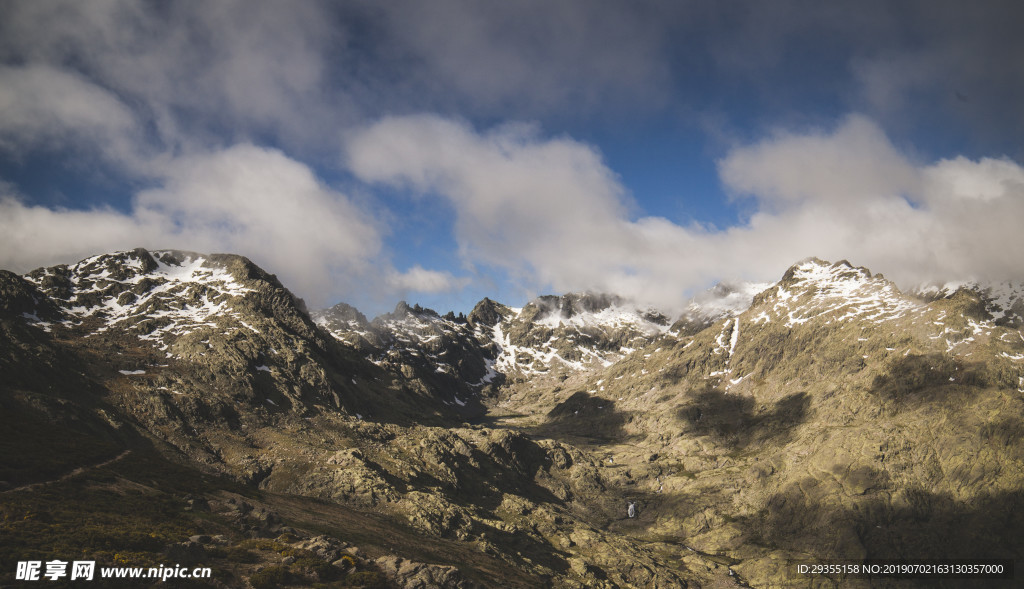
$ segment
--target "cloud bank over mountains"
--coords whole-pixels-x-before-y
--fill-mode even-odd
[[[459,250],[469,263],[502,266],[514,275],[553,285],[555,291],[592,290],[618,293],[671,309],[681,304],[680,292],[721,279],[772,280],[797,259],[811,255],[832,259],[849,258],[908,285],[931,279],[1024,277],[1016,255],[1024,250],[1024,233],[1014,230],[1024,213],[1024,168],[1006,159],[950,160],[917,165],[895,147],[875,123],[861,116],[849,116],[837,128],[800,134],[780,133],[755,144],[735,147],[718,162],[723,184],[738,198],[753,198],[757,207],[746,223],[722,230],[696,225],[682,226],[660,217],[631,217],[629,195],[593,147],[565,138],[544,138],[528,127],[511,126],[480,133],[463,123],[426,115],[385,119],[354,135],[349,145],[349,165],[362,180],[409,187],[427,198],[444,198],[453,205]]]
[[[487,10],[473,2],[302,2],[153,3],[112,0],[100,2],[6,2],[0,30],[0,267],[21,270],[136,246],[244,253],[316,305],[360,297],[380,300],[410,295],[455,293],[483,282],[505,281],[526,294],[580,290],[611,291],[672,310],[691,293],[724,279],[771,280],[802,257],[847,258],[906,284],[929,280],[1022,279],[1024,182],[1018,139],[1024,131],[1024,113],[1013,99],[1024,91],[1024,63],[1004,57],[1024,52],[1014,3],[992,2],[968,11],[931,2],[879,3],[869,9],[754,2],[734,11],[689,2],[630,6],[602,2],[513,3]],[[640,123],[679,127],[703,138],[705,156],[716,163],[722,209],[741,212],[726,226],[676,217],[626,182],[598,139]],[[407,209],[433,204],[452,215],[450,261],[422,257],[398,227]],[[27,181],[11,181],[26,169],[59,170],[92,184],[126,186],[124,202],[78,200],[74,186],[60,185],[65,201],[41,198]],[[678,199],[695,198],[679,185]]]

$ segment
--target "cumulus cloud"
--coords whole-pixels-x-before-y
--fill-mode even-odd
[[[863,264],[908,284],[929,279],[1020,278],[1019,258],[1024,254],[1024,234],[1012,228],[1024,214],[1023,169],[1009,160],[947,160],[921,166],[899,152],[875,123],[861,116],[849,116],[836,129],[797,134],[780,132],[758,143],[734,148],[718,163],[726,188],[754,199],[758,208],[746,223],[723,230],[679,225],[658,217],[629,218],[629,195],[593,147],[567,138],[544,138],[532,127],[510,126],[479,133],[464,123],[431,116],[389,117],[353,136],[347,150],[349,166],[363,181],[399,185],[449,200],[456,214],[456,237],[466,262],[501,267],[538,289],[608,291],[667,308],[679,308],[688,293],[723,278],[776,280],[788,265],[810,255]]]
[[[723,183],[735,192],[754,196],[763,204],[781,205],[813,200],[856,205],[863,199],[878,195],[902,194],[914,190],[919,180],[917,168],[893,146],[885,134],[875,123],[862,116],[851,116],[833,132],[818,130],[806,133],[779,132],[769,139],[754,145],[732,150],[719,164],[719,173]]]
[[[338,278],[363,271],[380,250],[380,236],[371,219],[343,195],[323,185],[308,167],[277,151],[248,145],[239,145],[210,156],[191,155],[176,159],[166,166],[164,186],[139,193],[135,200],[134,215],[145,223],[165,225],[164,240],[171,243],[193,243],[203,251],[242,252],[270,270],[281,274],[285,284],[319,300],[332,291]]]
[[[134,247],[146,243],[146,228],[130,216],[107,208],[88,210],[53,209],[25,204],[19,196],[8,191],[0,197],[0,268],[23,272],[39,266],[68,262],[101,252]]]
[[[241,253],[281,276],[285,284],[317,304],[357,295],[386,297],[419,289],[432,293],[461,288],[465,280],[417,266],[403,273],[393,268],[382,240],[388,230],[374,215],[374,203],[353,201],[320,181],[307,162],[326,152],[337,153],[338,130],[384,93],[370,75],[352,76],[351,71],[369,53],[349,50],[347,10],[357,14],[363,9],[309,1],[290,6],[275,2],[182,3],[163,6],[126,0],[106,0],[87,7],[75,1],[6,4],[0,27],[0,71],[0,155],[13,162],[74,158],[84,168],[100,161],[111,180],[152,187],[137,193],[127,208],[51,208],[33,203],[34,194],[17,194],[7,186],[0,202],[0,267],[23,270],[41,265],[70,262],[99,252],[143,246]]]
[[[906,285],[917,281],[965,279],[1024,279],[1019,260],[1024,253],[1024,234],[1014,228],[1017,219],[1024,218],[1024,168],[1009,159],[982,158],[976,162],[963,157],[926,164],[915,164],[899,153],[876,124],[860,116],[851,116],[833,131],[771,137],[757,144],[734,149],[719,164],[726,187],[755,196],[762,205],[788,200],[789,206],[778,210],[765,207],[736,233],[757,244],[801,244],[804,253],[833,258],[844,257],[887,274]]]
[[[424,194],[437,194],[449,201],[455,213],[455,234],[464,261],[503,269],[528,290],[551,289],[558,291],[591,289],[638,297],[666,306],[680,303],[686,285],[711,278],[703,267],[678,263],[681,257],[701,255],[700,229],[685,229],[659,218],[628,219],[631,202],[627,192],[593,147],[567,138],[543,138],[532,125],[508,125],[480,134],[464,123],[426,115],[387,118],[353,135],[347,149],[348,165],[362,180],[406,187]]]
[[[140,130],[133,112],[114,95],[77,74],[43,65],[20,67],[0,67],[0,149],[19,157],[26,149],[98,148],[107,157],[121,164],[136,165]]]
[[[137,193],[127,214],[109,209],[79,210],[57,209],[28,205],[9,194],[0,201],[0,267],[24,270],[41,265],[70,261],[97,253],[141,246],[151,248],[187,248],[203,252],[243,253],[281,278],[286,285],[318,305],[331,296],[357,291],[346,279],[374,270],[381,251],[381,236],[374,220],[344,196],[321,183],[308,167],[275,150],[242,144],[215,153],[186,155],[163,163],[160,170],[160,186]]]
[[[418,264],[403,272],[393,272],[386,277],[387,284],[398,292],[413,292],[433,294],[451,292],[465,287],[469,283],[469,279],[464,277],[458,278],[447,272],[425,269]]]
[[[390,117],[354,136],[349,145],[349,165],[364,180],[399,184],[423,192],[437,192],[450,200],[456,212],[455,231],[464,257],[469,261],[498,266],[547,283],[573,282],[575,274],[591,275],[588,265],[596,264],[602,267],[621,262],[621,249],[601,239],[604,234],[620,231],[627,206],[625,191],[594,149],[569,139],[541,139],[533,127],[521,125],[504,126],[485,134],[477,134],[465,124],[433,116]]]
[[[959,199],[979,199],[987,201],[1005,198],[1010,199],[1019,198],[1024,191],[1024,170],[1017,164],[1007,158],[996,159],[984,158],[976,162],[970,160],[962,156],[949,160],[944,160],[926,169],[924,177],[926,184],[923,194],[936,203],[955,202]]]

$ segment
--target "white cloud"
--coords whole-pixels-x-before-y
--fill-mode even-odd
[[[1007,158],[998,159],[984,158],[977,162],[959,156],[951,160],[944,160],[925,170],[926,193],[932,200],[941,202],[960,198],[988,200],[1019,197],[1024,191],[1024,169]]]
[[[353,136],[348,145],[348,164],[362,180],[403,186],[449,199],[456,214],[456,237],[466,261],[503,268],[533,289],[610,291],[667,308],[678,308],[688,291],[708,286],[712,280],[735,278],[774,280],[796,260],[812,255],[835,260],[846,258],[907,283],[929,279],[1022,277],[1019,261],[1024,254],[1024,233],[1013,228],[1024,215],[1021,167],[1008,160],[953,160],[918,166],[893,146],[879,127],[864,117],[850,116],[832,132],[780,133],[757,144],[734,148],[719,164],[727,189],[756,198],[758,209],[745,224],[720,231],[681,225],[656,217],[630,219],[628,194],[594,148],[567,138],[543,138],[531,127],[510,126],[478,134],[466,124],[433,116],[389,117]]]
[[[382,242],[375,221],[343,195],[323,185],[306,166],[274,150],[242,144],[218,152],[183,156],[163,164],[160,173],[161,186],[138,193],[128,214],[108,209],[81,211],[27,205],[8,195],[0,203],[0,266],[23,271],[41,265],[73,261],[94,253],[139,247],[190,249],[202,252],[241,253],[280,276],[285,285],[319,305],[333,296],[356,292],[349,279],[376,270]]]
[[[451,273],[425,269],[419,265],[416,265],[404,272],[394,272],[388,275],[386,280],[389,286],[399,292],[438,293],[451,292],[465,287],[469,283],[469,279],[464,277],[460,278],[454,277]]]
[[[724,184],[734,191],[756,197],[763,203],[791,203],[812,200],[856,205],[862,199],[874,196],[906,193],[915,190],[920,180],[913,164],[893,146],[880,128],[864,116],[850,116],[832,133],[821,130],[801,134],[781,132],[755,145],[734,149],[719,164],[719,174]]]
[[[588,266],[614,264],[622,252],[604,237],[622,231],[626,206],[624,190],[593,148],[568,139],[543,140],[528,126],[506,126],[480,136],[463,124],[432,116],[389,118],[354,136],[348,151],[352,168],[362,179],[403,184],[421,191],[437,191],[452,201],[456,213],[455,232],[466,260],[502,267],[546,283],[572,282],[575,274],[591,275]]]
[[[722,102],[721,87],[732,97],[745,92],[744,112],[761,111],[772,118],[799,114],[777,105],[803,105],[808,95],[853,105],[891,123],[906,119],[929,125],[937,116],[1012,138],[1024,120],[1018,111],[1024,61],[1005,57],[1020,54],[1019,2],[999,0],[969,7],[912,0],[895,12],[886,2],[867,2],[868,7],[791,1],[752,3],[741,11],[719,3],[632,3],[534,0],[485,4],[462,0],[363,2],[224,0],[217,2],[152,3],[129,0],[6,2],[0,25],[0,63],[73,69],[129,104],[154,141],[169,147],[272,139],[291,153],[335,148],[337,133],[324,133],[384,112],[437,111],[485,118],[554,116],[629,125],[674,112],[718,112]]]
[[[98,149],[107,157],[121,164],[134,165],[137,161],[137,149],[139,145],[139,127],[132,111],[115,96],[79,75],[47,66],[35,65],[23,67],[0,67],[0,148],[18,157],[28,148],[61,149],[69,147]]]
[[[405,186],[424,193],[436,193],[449,200],[456,215],[454,232],[465,261],[504,269],[527,290],[551,288],[556,291],[592,289],[633,296],[664,305],[679,304],[684,287],[712,276],[700,274],[707,269],[678,263],[703,245],[696,233],[657,218],[629,219],[627,213],[631,205],[627,192],[593,147],[565,138],[544,139],[531,126],[513,125],[478,134],[465,124],[433,116],[389,117],[351,137],[347,152],[351,169],[364,180]]]
[[[338,278],[364,271],[380,250],[380,236],[371,219],[341,194],[323,185],[306,166],[277,151],[244,144],[207,156],[191,155],[176,159],[166,166],[163,187],[138,193],[133,214],[143,223],[164,225],[163,239],[170,243],[189,243],[203,251],[217,250],[243,253],[271,271],[280,274],[286,285],[318,301],[330,294]]]
[[[1019,260],[1024,254],[1024,233],[1014,228],[1024,215],[1024,168],[1008,159],[982,159],[976,162],[962,157],[926,165],[913,163],[896,149],[877,125],[861,116],[849,117],[831,133],[776,136],[755,145],[736,148],[718,164],[727,188],[755,196],[762,207],[747,226],[736,231],[753,250],[790,252],[794,256],[842,257],[882,272],[905,285],[924,280],[979,279],[1024,279]],[[781,210],[771,206],[782,200],[789,205]]]
[[[26,271],[35,267],[75,261],[100,252],[137,247],[146,242],[147,228],[132,217],[109,209],[78,211],[26,205],[13,194],[0,195],[0,267],[15,271]]]

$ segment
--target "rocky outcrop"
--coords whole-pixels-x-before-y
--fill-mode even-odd
[[[394,556],[380,557],[374,561],[377,566],[400,587],[404,589],[474,589],[481,586],[467,581],[455,567],[435,565],[416,562]]]

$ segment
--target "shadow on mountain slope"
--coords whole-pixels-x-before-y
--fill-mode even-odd
[[[628,420],[628,415],[624,412],[616,410],[614,401],[579,391],[557,405],[547,413],[545,422],[536,429],[536,433],[558,439],[568,436],[580,437],[593,441],[608,442],[621,440],[626,436],[624,426]]]
[[[964,408],[983,388],[991,386],[1004,386],[1008,388],[1017,383],[1005,379],[997,371],[993,371],[984,362],[964,362],[947,354],[933,353],[929,354],[908,354],[891,363],[886,372],[875,377],[870,391],[897,412],[917,406],[939,402],[946,408]]]
[[[552,460],[546,450],[522,434],[504,432],[493,439],[471,448],[468,454],[449,452],[441,456],[435,456],[436,463],[445,466],[444,470],[455,474],[455,479],[440,485],[452,498],[466,506],[478,506],[492,511],[498,507],[506,494],[513,494],[542,504],[565,505],[563,501],[537,482],[538,473],[551,470]]]
[[[873,558],[878,559],[1020,559],[1024,553],[1024,494],[1021,490],[984,492],[968,498],[957,498],[947,493],[934,493],[915,486],[897,490],[891,494],[878,494],[844,506],[827,498],[812,500],[802,493],[798,484],[769,498],[764,508],[754,517],[744,519],[743,523],[754,543],[804,554],[820,560]],[[967,586],[964,579],[950,580],[944,585],[933,579],[921,586]]]
[[[721,390],[709,388],[699,392],[687,403],[678,409],[678,418],[684,423],[684,432],[691,435],[711,437],[718,443],[730,446],[736,449],[743,449],[754,443],[776,442],[783,443],[790,438],[792,429],[807,420],[811,404],[810,396],[803,392],[791,394],[779,400],[770,407],[759,408],[752,397],[736,394],[729,394]]]

